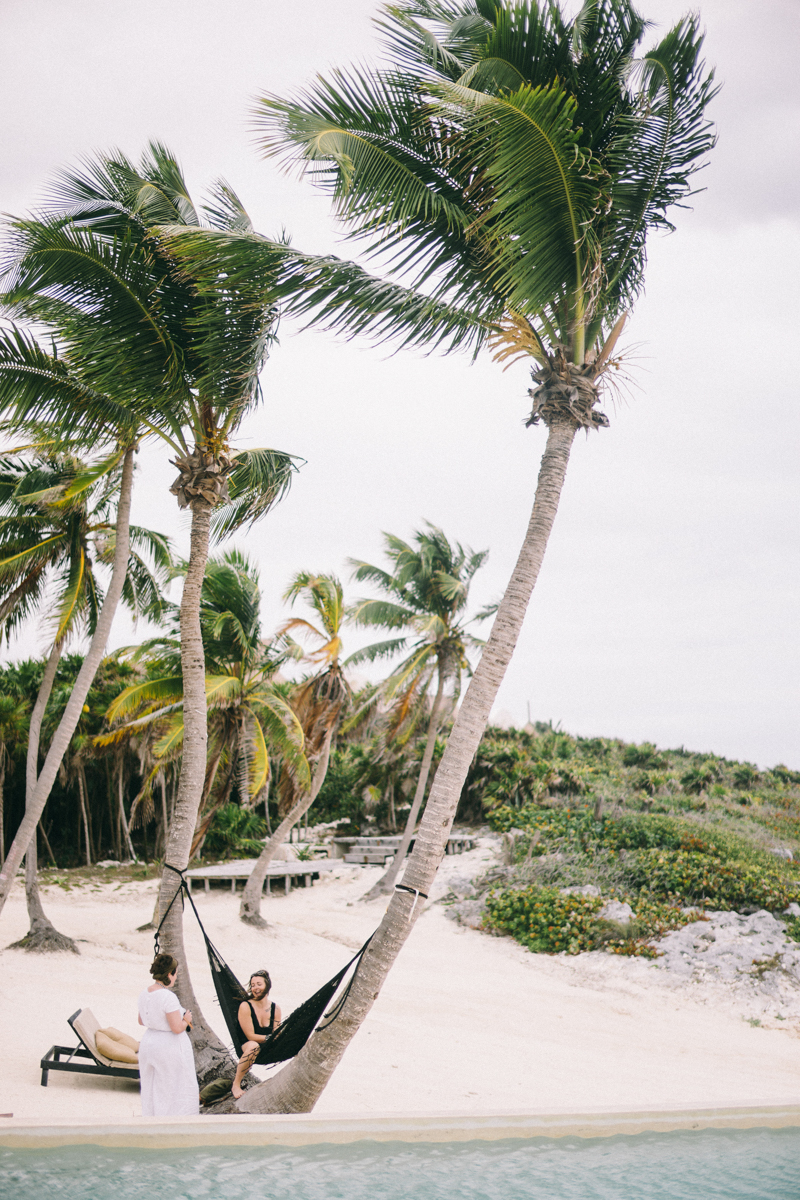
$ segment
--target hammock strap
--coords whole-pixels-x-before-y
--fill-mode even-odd
[[[166,863],[165,867],[180,876],[180,883],[160,921],[154,936],[154,945],[155,955],[159,954],[160,948],[159,936],[163,925],[166,920],[177,897],[183,893],[189,896],[190,901],[192,900],[182,871]],[[193,900],[192,907],[194,908]]]
[[[426,900],[428,899],[428,895],[415,888],[409,886],[402,883],[395,884],[395,890],[402,890],[414,894],[415,899],[407,918],[407,922],[410,922],[416,908],[419,897],[421,896]]]
[[[327,1029],[339,1016],[348,998],[356,977],[364,955],[375,933],[373,933],[341,972],[340,980],[353,963],[357,962],[356,967],[341,996],[334,1006],[324,1015],[325,1023],[317,1026],[317,1032]]]

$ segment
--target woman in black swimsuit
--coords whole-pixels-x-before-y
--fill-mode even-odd
[[[242,1096],[241,1080],[256,1060],[262,1045],[281,1021],[281,1012],[274,1002],[269,1003],[269,995],[271,988],[270,976],[266,970],[259,970],[250,977],[248,999],[240,1004],[238,1015],[239,1025],[245,1039],[232,1088],[233,1097],[238,1098]]]

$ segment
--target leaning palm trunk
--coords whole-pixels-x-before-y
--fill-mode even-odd
[[[57,931],[44,912],[39,892],[37,873],[37,840],[35,831],[26,852],[25,873],[26,900],[30,926],[28,934],[14,945],[29,951],[45,952],[66,950],[79,953],[76,943],[70,938]],[[57,640],[52,648],[46,664],[41,685],[31,714],[26,764],[26,808],[32,802],[37,781],[39,751],[42,721],[54,682],[63,647],[63,640]]]
[[[431,790],[421,826],[399,890],[395,890],[385,914],[363,958],[354,983],[340,1016],[325,1030],[314,1035],[296,1058],[272,1079],[248,1091],[235,1107],[240,1112],[299,1112],[312,1110],[349,1044],[377,998],[384,981],[423,907],[419,894],[427,895],[442,859],[467,772],[480,743],[499,688],[517,642],[554,521],[577,423],[564,416],[553,417],[539,475],[535,500],[525,540],[485,648],[457,716]]]
[[[184,947],[182,901],[174,899],[180,887],[180,878],[170,867],[185,871],[188,862],[206,775],[207,741],[207,709],[205,683],[205,661],[200,622],[201,589],[207,563],[212,505],[202,500],[195,500],[192,506],[191,547],[181,602],[180,621],[184,729],[181,771],[177,798],[170,824],[165,855],[165,865],[159,890],[160,946],[178,961],[179,969],[175,990],[185,1008],[191,1009],[194,1020],[191,1036],[198,1079],[202,1083],[228,1069],[233,1076],[233,1066],[228,1051],[204,1019],[194,993]]]
[[[368,901],[389,893],[392,889],[408,852],[409,845],[415,829],[418,815],[425,792],[435,747],[439,724],[444,684],[443,672],[440,668],[437,689],[432,709],[427,739],[414,799],[409,813],[404,832],[393,862],[386,872],[361,899]]]
[[[268,868],[287,833],[302,817],[312,805],[319,793],[327,773],[333,736],[333,727],[328,730],[314,773],[310,788],[292,808],[269,839],[246,883],[242,896],[239,916],[242,921],[260,928],[267,928],[267,923],[261,915],[260,908],[264,882]]]
[[[116,537],[111,580],[88,651],[85,657],[63,715],[53,738],[32,796],[0,874],[0,913],[8,898],[18,867],[32,840],[60,766],[81,716],[87,695],[102,660],[125,580],[129,555],[131,498],[133,475],[133,448],[129,448],[124,455],[117,516]]]

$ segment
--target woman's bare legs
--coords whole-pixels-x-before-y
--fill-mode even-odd
[[[241,1081],[254,1062],[261,1048],[260,1044],[252,1041],[248,1041],[243,1045],[242,1054],[238,1064],[236,1074],[232,1086],[232,1093],[234,1098],[239,1099],[243,1094],[243,1090],[241,1086]]]

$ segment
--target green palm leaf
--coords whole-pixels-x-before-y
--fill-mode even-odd
[[[215,540],[220,541],[233,532],[244,527],[250,528],[284,498],[291,486],[294,475],[305,462],[296,456],[268,448],[237,452],[229,479],[229,500],[215,509],[212,518],[212,529]]]

